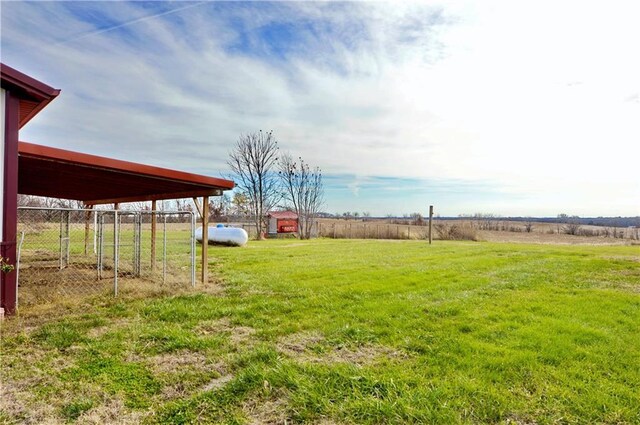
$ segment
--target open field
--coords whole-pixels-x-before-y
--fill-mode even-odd
[[[640,252],[637,246],[601,246],[452,242],[438,242],[431,246],[420,241],[332,240],[269,240],[238,248],[210,247],[211,272],[220,278],[219,290],[187,291],[172,297],[142,298],[128,294],[116,300],[84,300],[47,313],[27,310],[2,324],[0,423],[19,423],[359,423],[640,423]]]
[[[638,228],[611,227],[588,225],[577,225],[574,230],[578,234],[567,234],[567,224],[537,222],[513,221],[500,219],[484,220],[472,219],[454,220],[434,218],[432,236],[434,240],[443,239],[441,229],[448,229],[455,225],[463,229],[464,237],[452,238],[482,241],[499,242],[562,244],[613,245],[640,244]],[[386,239],[417,240],[429,238],[427,223],[423,220],[421,225],[417,225],[412,219],[389,218],[385,219],[348,219],[323,218],[318,220],[317,232],[323,237],[343,239]]]

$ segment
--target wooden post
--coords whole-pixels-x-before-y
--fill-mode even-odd
[[[407,240],[408,238],[410,241],[411,237],[411,226],[408,226]]]
[[[432,227],[433,209],[433,205],[430,205],[429,210],[429,233],[428,231],[429,242],[430,246],[432,243]]]
[[[203,196],[202,213],[202,274],[201,279],[203,284],[206,284],[208,281],[208,226],[209,222],[208,218],[209,212],[209,203],[208,196]]]
[[[156,214],[157,204],[157,200],[152,200],[151,207],[151,266],[151,271],[153,272],[155,271],[156,255],[156,241],[157,219]]]

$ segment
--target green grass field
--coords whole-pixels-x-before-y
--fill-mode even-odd
[[[349,240],[279,241],[252,242],[245,248],[210,247],[210,271],[221,279],[223,289],[154,299],[126,298],[67,307],[65,315],[38,317],[26,314],[3,324],[1,368],[3,387],[1,422],[156,423],[402,423],[640,423],[640,249],[636,246],[568,246],[443,242]]]

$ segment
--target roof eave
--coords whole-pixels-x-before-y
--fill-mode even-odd
[[[3,89],[16,93],[18,97],[37,102],[37,105],[26,115],[20,119],[19,128],[21,128],[25,125],[52,101],[60,94],[60,90],[56,89],[4,64],[0,63],[1,84]]]
[[[44,158],[48,160],[66,162],[88,167],[101,168],[122,172],[126,172],[139,174],[161,179],[163,178],[177,181],[214,186],[218,189],[225,190],[230,190],[234,188],[235,184],[233,181],[174,170],[153,166],[77,152],[19,141],[19,155]]]

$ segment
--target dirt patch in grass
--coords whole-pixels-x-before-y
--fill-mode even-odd
[[[253,335],[257,332],[253,328],[245,326],[235,326],[226,318],[218,320],[201,322],[196,328],[196,333],[200,335],[204,335],[228,333],[230,336],[230,340],[233,345],[237,347],[240,346],[247,347],[252,345],[254,341]]]
[[[391,359],[398,358],[406,358],[407,354],[399,350],[381,345],[369,344],[354,346],[339,345],[335,346],[329,345],[324,337],[317,333],[300,332],[290,335],[278,341],[278,351],[288,356],[302,361],[316,363],[346,363],[361,366],[373,363],[377,360],[383,358]]]

